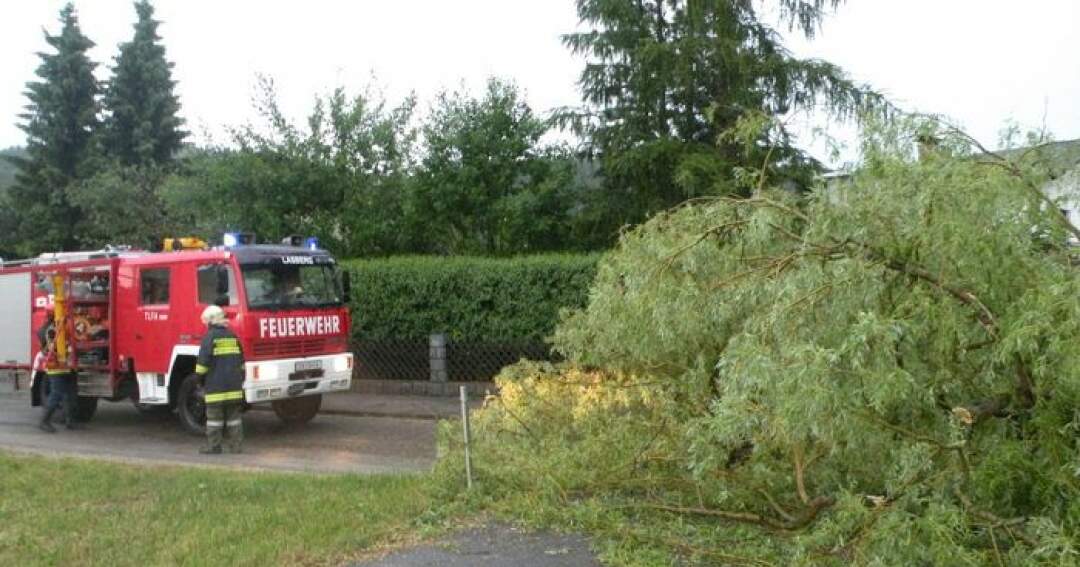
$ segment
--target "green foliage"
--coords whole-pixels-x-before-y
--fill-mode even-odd
[[[95,66],[86,53],[95,45],[80,32],[73,7],[69,3],[61,13],[63,28],[59,36],[45,35],[57,54],[41,54],[43,61],[37,72],[42,81],[28,84],[29,104],[22,127],[29,138],[25,154],[7,158],[18,167],[17,181],[6,198],[17,214],[6,210],[0,217],[5,238],[0,246],[23,255],[98,246],[108,243],[154,247],[169,229],[159,188],[164,178],[161,168],[169,164],[185,133],[179,129],[183,121],[176,116],[179,106],[171,76],[171,64],[166,61],[150,3],[144,0],[135,4],[139,18],[132,41],[121,45],[114,70],[103,97],[104,123],[99,123],[101,89],[93,75]]]
[[[434,332],[445,332],[454,338],[481,341],[510,341],[543,340],[551,334],[561,310],[583,306],[588,288],[595,273],[596,257],[589,255],[542,255],[502,259],[466,257],[406,257],[348,262],[345,266],[352,274],[353,294],[352,312],[354,338],[361,340],[425,339]]]
[[[245,229],[271,240],[289,234],[314,234],[339,256],[384,256],[406,253],[464,254],[468,253],[507,254],[588,248],[580,244],[571,222],[575,188],[580,186],[579,167],[562,148],[540,146],[539,138],[548,128],[519,98],[515,87],[493,80],[483,100],[460,93],[442,95],[434,113],[423,126],[423,147],[416,143],[420,132],[413,122],[415,99],[411,96],[392,107],[372,88],[352,98],[342,89],[317,99],[304,127],[292,124],[280,111],[272,82],[264,77],[257,107],[266,123],[233,131],[234,147],[198,150],[188,157],[164,188],[163,196],[174,222],[198,234],[217,234],[226,229]]]
[[[556,331],[555,344],[576,365],[606,368],[604,373],[525,366],[501,377],[505,395],[476,415],[476,447],[482,489],[494,508],[533,499],[533,521],[586,525],[637,550],[616,561],[644,565],[640,558],[659,550],[705,564],[851,565],[1074,565],[1080,552],[1080,483],[1076,481],[1080,396],[1080,285],[1065,235],[1076,230],[1040,192],[1050,173],[1025,153],[1015,161],[971,154],[967,138],[933,124],[905,122],[867,135],[864,166],[854,177],[801,198],[765,189],[743,199],[719,198],[671,210],[624,236],[618,248],[601,262],[588,307],[569,316]],[[916,162],[914,141],[929,132],[941,141]]]
[[[411,97],[391,108],[377,92],[369,91],[351,98],[342,88],[317,99],[304,129],[289,122],[278,106],[272,81],[262,77],[258,108],[266,124],[262,128],[247,126],[233,131],[234,148],[222,148],[200,151],[187,160],[178,174],[166,185],[165,198],[178,223],[202,234],[219,234],[224,229],[245,229],[270,240],[292,234],[313,234],[340,256],[383,255],[408,249],[410,232],[406,230],[403,205],[411,160],[414,133],[410,121],[415,103]]]
[[[539,141],[549,128],[520,97],[517,87],[505,81],[491,78],[482,99],[459,92],[440,94],[423,129],[424,156],[419,170],[416,190],[412,195],[410,212],[422,219],[427,237],[427,249],[437,253],[492,254],[521,253],[564,249],[568,247],[566,224],[571,202],[570,184],[574,172],[567,151],[559,147],[543,147]]]
[[[0,151],[0,193],[6,193],[7,189],[14,184],[16,176],[18,170],[12,160],[26,157],[25,150],[19,147],[12,147]]]
[[[526,361],[508,368],[496,379],[500,395],[487,399],[483,409],[472,413],[474,490],[469,497],[474,506],[513,521],[524,521],[534,526],[587,530],[607,565],[671,565],[674,556],[658,539],[671,533],[671,522],[648,522],[640,510],[620,506],[627,501],[609,497],[612,486],[621,485],[628,475],[635,475],[637,463],[672,450],[672,439],[663,418],[669,404],[661,385],[628,376],[583,371],[573,367]],[[440,445],[445,455],[436,465],[435,478],[447,498],[457,495],[464,480],[460,423],[445,423],[440,430]],[[658,478],[643,475],[633,481],[641,490],[655,489]]]
[[[805,188],[819,165],[795,146],[783,124],[759,132],[749,155],[743,145],[720,136],[748,114],[761,113],[772,118],[820,106],[841,117],[857,110],[884,104],[877,96],[847,79],[839,68],[822,61],[796,59],[783,47],[779,34],[763,21],[765,9],[775,7],[781,21],[810,37],[815,33],[827,7],[836,7],[840,0],[782,0],[764,4],[733,0],[651,0],[632,2],[625,0],[577,0],[578,16],[591,29],[563,36],[564,44],[587,61],[579,82],[586,108],[562,111],[560,119],[588,137],[589,150],[602,160],[606,191],[597,229],[611,239],[622,226],[641,222],[655,213],[697,196],[734,194],[741,189],[731,183],[733,168],[767,161],[772,176]]]
[[[180,106],[178,97],[174,93],[175,82],[171,77],[173,64],[166,60],[165,49],[157,32],[159,21],[153,19],[153,8],[148,0],[140,0],[134,4],[138,16],[133,40],[121,44],[102,102],[106,115],[103,125],[103,148],[106,155],[126,166],[164,165],[171,162],[187,133],[181,129],[183,121],[178,115]]]
[[[86,53],[95,45],[81,31],[73,5],[69,3],[60,12],[62,28],[58,35],[45,34],[45,39],[54,53],[40,53],[41,63],[35,72],[40,80],[28,83],[26,94],[29,100],[20,127],[27,135],[26,157],[10,158],[19,169],[15,185],[9,189],[10,205],[19,211],[16,228],[4,236],[8,247],[26,255],[41,249],[72,249],[78,242],[73,228],[81,215],[80,209],[69,201],[67,190],[73,182],[93,172],[96,150],[93,137],[97,127],[99,107],[96,97],[100,87],[93,74],[95,66]]]
[[[14,147],[0,151],[0,258],[10,258],[16,255],[14,248],[14,237],[17,231],[18,221],[14,208],[9,202],[8,190],[14,183],[18,169],[11,159],[25,158],[25,152],[22,148]]]
[[[162,239],[175,234],[160,194],[160,189],[166,177],[165,168],[156,166],[125,166],[114,165],[103,169],[88,179],[74,183],[69,188],[68,199],[84,213],[76,225],[79,245],[85,249],[97,249],[109,244],[125,244],[147,249],[154,249],[161,245]]]

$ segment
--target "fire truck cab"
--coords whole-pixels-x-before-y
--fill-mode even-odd
[[[315,246],[269,245],[231,245],[208,250],[152,253],[110,249],[95,252],[50,254],[0,267],[0,369],[25,372],[41,347],[37,334],[60,296],[66,314],[62,324],[73,350],[73,364],[78,376],[79,416],[90,419],[100,398],[112,401],[131,399],[142,412],[176,412],[183,427],[198,434],[203,431],[205,419],[202,386],[193,369],[205,329],[199,315],[212,303],[221,306],[241,343],[245,360],[244,400],[247,404],[270,403],[279,417],[288,422],[305,422],[316,416],[323,394],[349,390],[354,359],[349,351],[348,277],[340,274],[333,256]],[[56,281],[65,287],[57,294]]]

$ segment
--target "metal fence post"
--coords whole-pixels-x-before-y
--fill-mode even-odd
[[[469,414],[468,405],[468,395],[466,386],[462,385],[460,389],[461,408],[462,416],[464,440],[464,447],[465,469],[468,489],[472,490],[473,482],[471,460],[471,450]]]
[[[430,380],[434,382],[448,382],[447,351],[447,335],[442,333],[429,335]]]

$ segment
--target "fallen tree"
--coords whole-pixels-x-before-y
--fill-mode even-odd
[[[766,189],[768,181],[750,174],[757,187],[752,198],[700,200],[668,213],[625,235],[618,248],[602,262],[587,308],[569,315],[557,331],[556,344],[573,365],[568,369],[523,367],[506,374],[502,399],[492,403],[477,420],[480,447],[499,462],[480,467],[491,485],[534,491],[573,506],[598,502],[624,519],[665,518],[684,531],[657,544],[703,560],[754,564],[1076,564],[1080,506],[1076,443],[1080,420],[1080,284],[1066,237],[1075,230],[1037,189],[1052,175],[1032,154],[1015,161],[982,154],[955,131],[946,131],[935,149],[914,160],[915,136],[929,125],[909,123],[867,136],[863,168],[851,178],[804,197]],[[622,533],[646,542],[649,534]]]

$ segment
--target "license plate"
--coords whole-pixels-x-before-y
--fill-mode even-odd
[[[306,360],[304,361],[299,361],[295,363],[295,371],[302,371],[315,370],[322,369],[322,360]]]
[[[293,384],[289,386],[287,390],[287,394],[291,396],[296,395],[304,391],[306,385],[301,383],[299,384]]]

